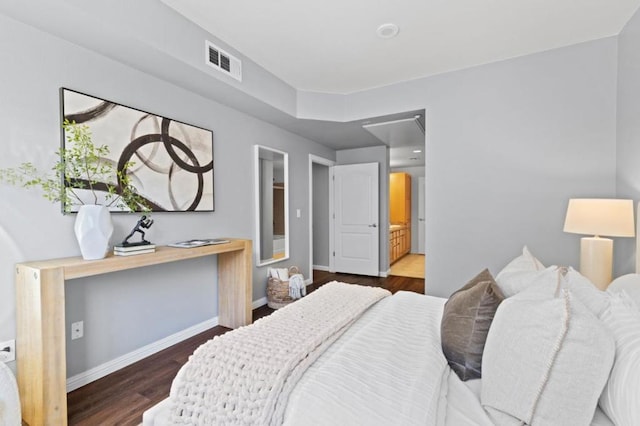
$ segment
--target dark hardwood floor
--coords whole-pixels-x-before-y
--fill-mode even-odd
[[[228,332],[228,328],[217,326],[166,349],[74,391],[68,393],[68,425],[139,425],[142,421],[142,413],[168,396],[172,380],[193,351],[200,345],[216,336]],[[405,290],[424,293],[424,280],[397,276],[383,278],[344,274],[335,274],[314,270],[314,282],[307,287],[310,292],[333,280],[369,286],[383,287],[394,293],[400,290]],[[265,305],[253,311],[253,321],[274,312]]]
[[[339,281],[356,284],[386,288],[393,293],[403,290],[424,293],[425,285],[425,280],[414,278],[398,276],[391,276],[384,278],[358,275],[335,273],[331,273],[322,271],[314,270],[313,284],[310,287],[316,288],[330,281]]]

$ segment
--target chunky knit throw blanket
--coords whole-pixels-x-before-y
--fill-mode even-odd
[[[175,378],[170,393],[171,424],[208,425],[277,425],[282,423],[284,411],[290,393],[308,366],[358,318],[369,307],[390,294],[387,290],[342,283],[334,281],[323,286],[308,296],[257,321],[253,324],[216,337],[197,349]]]

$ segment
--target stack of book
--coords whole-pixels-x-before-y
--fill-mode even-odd
[[[129,256],[142,254],[151,253],[155,252],[156,244],[152,244],[138,244],[118,245],[114,246],[114,255],[119,256]]]

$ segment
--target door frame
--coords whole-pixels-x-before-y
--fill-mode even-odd
[[[425,255],[426,235],[426,191],[426,169],[425,171],[425,176],[418,178],[418,227],[418,242],[417,246],[418,248],[417,253]],[[422,218],[420,218],[419,212],[421,207],[422,209]],[[420,232],[421,228],[423,232]]]
[[[313,164],[319,164],[329,168],[329,180],[327,183],[329,187],[329,261],[329,271],[334,273],[334,260],[331,254],[334,249],[333,222],[333,186],[331,182],[333,178],[333,171],[331,167],[336,165],[335,161],[331,160],[311,154],[309,154],[309,159],[308,166],[309,172],[309,187],[308,191],[309,195],[309,265],[309,276],[312,283],[313,279],[313,200],[314,196],[313,189]]]

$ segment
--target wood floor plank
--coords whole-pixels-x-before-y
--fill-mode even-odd
[[[142,421],[142,413],[168,396],[171,384],[178,371],[197,347],[216,336],[228,332],[228,328],[217,326],[168,348],[76,390],[68,393],[68,425],[92,426],[97,425],[139,425]],[[384,278],[347,274],[339,274],[320,271],[314,271],[312,284],[306,288],[309,293],[333,280],[356,284],[386,288],[393,293],[402,290],[424,293],[424,279],[394,276]],[[253,316],[254,321],[273,312],[267,305],[254,310]]]
[[[135,426],[141,423],[141,413],[154,404],[145,397],[135,393],[123,392],[119,398],[113,398],[111,401],[112,406],[118,406],[120,410],[112,410],[110,409],[97,411],[85,417],[73,423],[79,426],[114,425]]]

